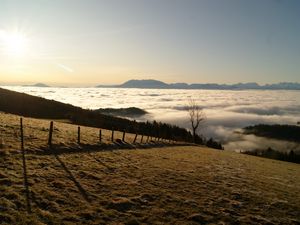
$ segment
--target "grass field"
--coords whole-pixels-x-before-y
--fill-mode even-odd
[[[97,147],[98,129],[83,127],[82,132],[83,147],[76,144],[77,127],[70,124],[55,122],[54,142],[61,151],[44,151],[47,140],[49,121],[24,118],[24,124],[28,187],[32,214],[26,213],[26,197],[19,137],[19,117],[7,114],[0,114],[0,129],[3,142],[0,151],[0,224],[7,224],[195,224],[300,224],[300,166],[296,164],[272,160],[225,151],[221,151],[195,146],[175,146],[139,149],[128,149],[106,148],[101,150],[101,146]],[[103,131],[105,144],[110,145],[110,131]],[[135,135],[128,135],[128,143],[132,141]],[[121,138],[122,133],[116,133],[117,137]]]

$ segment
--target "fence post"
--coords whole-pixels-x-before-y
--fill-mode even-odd
[[[126,133],[124,129],[123,134],[122,140],[124,143],[125,139],[125,133]]]
[[[20,118],[20,127],[21,145],[22,156],[23,170],[24,182],[26,197],[26,204],[27,212],[30,213],[31,213],[31,207],[29,191],[28,182],[27,173],[26,160],[25,156],[24,141],[23,124],[23,118]]]
[[[21,149],[23,153],[24,150],[24,142],[23,127],[23,118],[20,118],[20,129],[21,143]]]
[[[77,134],[78,132],[77,139],[77,143],[80,144],[80,137],[81,131],[80,133],[81,130],[79,125],[78,127],[78,131]]]
[[[100,128],[99,133],[99,141],[101,144],[102,140],[102,130]]]
[[[141,143],[143,143],[143,141],[144,135],[142,135],[141,139]]]
[[[112,132],[111,139],[112,143],[114,140],[114,128],[112,128]]]
[[[50,122],[49,134],[48,143],[49,147],[52,147],[52,141],[53,127],[53,121]]]
[[[149,135],[148,134],[146,142],[148,143],[149,139]]]
[[[137,138],[138,134],[136,133],[133,143],[135,143]]]

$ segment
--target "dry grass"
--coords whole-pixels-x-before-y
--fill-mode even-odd
[[[110,145],[111,148],[119,146],[115,141],[118,139],[121,140],[123,136],[123,132],[118,131],[114,131],[114,144],[111,140],[112,131],[104,129],[102,129],[102,139],[100,144],[99,141],[99,129],[89,127],[81,126],[81,145],[77,145],[77,134],[78,126],[68,123],[68,121],[54,121],[53,144],[57,149],[79,149],[87,145],[91,147],[99,147],[99,145],[105,146]],[[46,120],[28,118],[24,118],[23,121],[25,146],[28,152],[39,151],[47,147],[49,133],[50,121]],[[13,151],[20,148],[20,117],[13,115],[0,112],[0,148],[3,150]],[[129,145],[133,143],[135,136],[135,134],[126,133],[125,138],[125,142]],[[138,135],[136,142],[141,143],[142,136]],[[146,143],[148,137],[143,137],[143,143]]]
[[[2,135],[6,140],[0,156],[0,223],[5,224],[300,224],[300,168],[298,164],[276,161],[224,151],[219,151],[201,147],[173,147],[144,149],[93,151],[86,148],[76,153],[68,152],[61,154],[39,154],[35,151],[29,151],[26,156],[27,162],[29,186],[31,198],[32,214],[28,215],[26,211],[26,201],[23,182],[22,165],[22,158],[19,150],[18,133],[17,129],[19,121],[17,117],[5,114],[0,114]],[[47,131],[34,131],[41,126],[47,129],[49,121],[28,119],[26,126],[27,148],[36,149],[43,145],[47,139]],[[58,130],[55,135],[55,142],[68,146],[76,139],[76,126],[63,124],[57,124]],[[85,141],[97,140],[98,132],[93,133],[91,128],[83,128],[92,133],[85,135]],[[106,133],[108,143],[110,134]],[[45,137],[40,136],[43,132]],[[31,140],[28,135],[32,135]]]

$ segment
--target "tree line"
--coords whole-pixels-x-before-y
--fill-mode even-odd
[[[258,150],[248,151],[242,152],[245,154],[262,157],[272,159],[284,161],[292,162],[300,164],[300,153],[293,150],[291,150],[288,152],[281,152],[273,149],[269,147],[267,150]]]
[[[258,124],[260,125],[250,126],[244,128],[244,133],[247,134],[253,134],[259,136],[276,139],[280,140],[291,141],[300,143],[300,126],[294,125],[284,125],[276,124],[272,125],[262,124]]]

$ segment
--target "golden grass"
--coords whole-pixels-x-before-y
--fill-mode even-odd
[[[22,158],[19,150],[18,133],[14,134],[14,128],[18,127],[18,117],[6,114],[0,114],[1,122],[1,129],[11,132],[1,133],[5,140],[5,154],[0,155],[0,223],[5,224],[300,224],[300,166],[296,164],[243,155],[234,152],[213,150],[203,147],[186,146],[145,149],[91,151],[87,148],[75,153],[39,154],[35,151],[29,151],[26,156],[32,214],[26,214],[26,201],[23,182],[22,165]],[[43,120],[25,119],[29,121],[26,125],[27,148],[33,149],[44,145],[47,138],[47,131],[33,131],[43,126],[46,130],[50,121]],[[76,139],[76,126],[65,124],[57,124],[58,130],[55,134],[56,143],[62,142],[66,146]],[[86,129],[84,143],[97,139],[98,132],[93,133],[93,128],[85,128],[81,131]],[[110,135],[109,131],[106,135],[108,143]],[[31,133],[32,139],[27,138]]]
[[[30,118],[23,118],[24,139],[26,150],[31,151],[39,150],[42,148],[46,148],[48,140],[49,134],[50,121]],[[0,113],[0,148],[3,150],[11,150],[13,151],[20,148],[20,117],[12,114]],[[53,144],[57,148],[81,148],[77,143],[77,133],[78,127],[77,125],[66,123],[69,121],[65,121],[57,120],[59,121],[54,121]],[[81,134],[80,143],[83,145],[92,145],[96,146],[101,144],[108,145],[114,145],[111,140],[112,130],[101,129],[102,135],[101,143],[99,143],[99,129],[90,127],[80,126],[81,130]],[[129,144],[133,143],[135,136],[135,134],[126,133],[125,137],[125,141]],[[123,138],[123,132],[118,131],[114,131],[114,140]],[[137,143],[141,143],[141,135],[139,135],[136,141]],[[143,143],[147,142],[147,137],[143,137]]]

